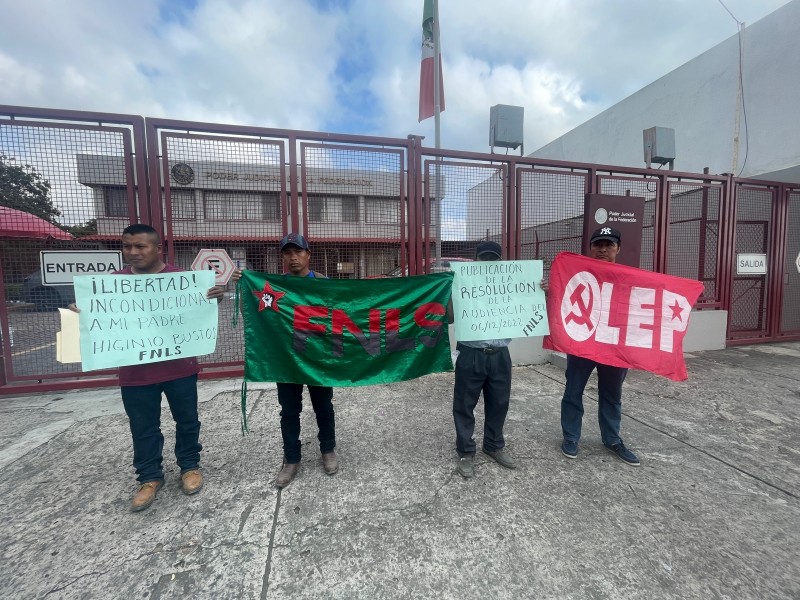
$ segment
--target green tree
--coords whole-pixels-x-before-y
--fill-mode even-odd
[[[97,234],[97,219],[89,219],[85,223],[61,227],[77,238]]]
[[[57,218],[62,213],[53,205],[50,195],[50,184],[35,168],[28,164],[22,165],[16,164],[16,159],[0,152],[0,205],[30,213],[45,220],[58,225]]]

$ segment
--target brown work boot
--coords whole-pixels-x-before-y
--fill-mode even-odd
[[[296,476],[299,469],[299,463],[284,463],[282,468],[275,480],[276,487],[283,488],[290,484]]]
[[[157,491],[164,484],[163,480],[158,480],[154,481],[149,481],[141,484],[134,496],[132,500],[130,508],[131,512],[138,512],[144,510],[150,506],[156,497]]]
[[[338,470],[339,466],[338,459],[334,451],[330,451],[332,452],[322,454],[323,467],[326,474],[331,475],[335,474]]]
[[[183,493],[187,495],[192,495],[197,493],[203,488],[203,478],[200,468],[190,470],[186,471],[181,474],[182,488]]]

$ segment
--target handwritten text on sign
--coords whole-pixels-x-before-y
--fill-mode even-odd
[[[213,271],[199,271],[137,275],[77,276],[74,280],[76,303],[79,309],[82,366],[85,371],[169,360],[204,355],[215,351],[218,323],[217,301],[206,299],[206,291],[214,286],[215,276]]]
[[[543,261],[526,260],[522,261],[509,261],[454,263],[453,301],[456,341],[477,341],[482,340],[541,336],[549,333],[544,292],[540,289],[540,282],[543,276]]]

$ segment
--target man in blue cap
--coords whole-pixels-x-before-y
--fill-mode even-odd
[[[276,486],[280,488],[288,486],[296,476],[299,470],[301,458],[301,444],[300,440],[303,384],[277,382],[278,401],[281,407],[281,429],[284,453],[283,465],[275,480]],[[332,403],[333,391],[332,387],[307,385],[308,390],[318,427],[318,437],[324,472],[329,475],[335,474],[339,469],[338,459],[334,450],[336,445],[334,408]],[[297,233],[289,233],[280,242],[279,246],[285,274],[301,277],[326,278],[309,268],[311,252],[307,239],[302,235]],[[241,270],[234,271],[233,280],[237,281],[241,276]]]
[[[281,427],[284,451],[284,463],[276,479],[276,487],[285,487],[294,479],[298,471],[301,458],[300,425],[300,415],[302,411],[302,401],[303,385],[292,383],[277,383],[278,398],[281,408]],[[307,385],[308,390],[319,430],[318,437],[324,472],[330,476],[338,472],[338,459],[334,450],[336,445],[335,432],[335,416],[333,404],[333,389],[329,387]],[[285,273],[301,277],[326,277],[309,269],[311,254],[308,242],[302,234],[289,233],[279,243]]]
[[[581,434],[582,418],[584,413],[583,396],[584,389],[593,370],[597,369],[598,379],[598,418],[603,445],[629,466],[639,466],[640,462],[636,455],[624,445],[620,433],[622,410],[621,406],[622,386],[627,373],[626,368],[607,365],[588,359],[568,354],[567,361],[565,390],[561,404],[561,421],[563,437],[561,451],[568,459],[576,459],[578,454],[578,444]],[[601,227],[592,233],[588,256],[595,259],[615,263],[621,246],[621,233],[613,227]],[[543,280],[542,288],[546,293],[549,289],[549,283]]]

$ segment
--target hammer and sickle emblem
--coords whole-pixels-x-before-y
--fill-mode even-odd
[[[571,312],[565,317],[564,322],[567,323],[573,322],[579,325],[585,325],[587,328],[592,329],[591,313],[594,299],[590,288],[585,284],[581,284],[575,288],[570,297],[570,301],[573,306],[577,307],[579,314]],[[584,303],[583,296],[584,289],[589,292],[589,300],[588,305]]]

